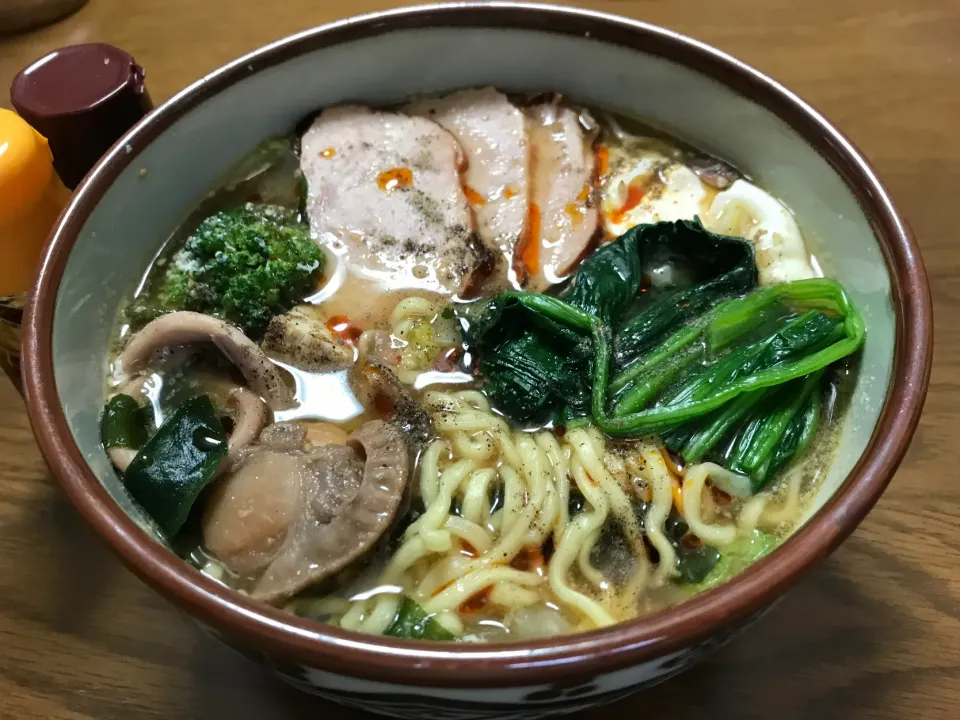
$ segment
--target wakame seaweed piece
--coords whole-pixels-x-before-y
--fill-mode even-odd
[[[227,451],[227,440],[217,412],[208,396],[202,395],[193,398],[182,404],[167,418],[156,432],[141,448],[123,475],[123,483],[132,496],[168,537],[175,537],[188,518],[192,506],[201,492],[214,476]]]
[[[456,640],[456,636],[441,625],[418,604],[410,598],[405,596],[394,621],[384,634],[388,636],[401,638],[446,641]]]
[[[721,554],[716,548],[702,543],[702,541],[690,532],[689,527],[683,518],[675,509],[671,509],[670,514],[665,522],[664,528],[665,534],[677,553],[677,568],[679,582],[686,584],[694,584],[702,582],[719,562]]]
[[[116,395],[107,402],[101,419],[101,441],[105,449],[116,447],[129,448],[135,450],[140,448],[148,440],[148,419],[143,407],[139,405],[133,397],[122,393]]]
[[[763,289],[745,297],[724,302],[722,311],[712,317],[705,330],[705,336],[711,347],[722,344],[731,333],[752,322],[752,316],[780,301],[797,310],[816,309],[839,316],[843,320],[833,334],[823,339],[810,350],[770,367],[739,376],[733,381],[714,386],[699,400],[662,404],[623,416],[612,416],[606,413],[606,391],[609,373],[610,350],[599,323],[593,328],[595,356],[592,407],[593,420],[603,432],[616,437],[636,436],[668,430],[714,411],[743,392],[778,385],[819,370],[857,351],[863,343],[865,332],[863,320],[852,301],[840,284],[830,279],[821,278],[782,283]]]

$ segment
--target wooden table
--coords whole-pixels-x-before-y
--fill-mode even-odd
[[[960,200],[960,1],[918,2],[907,0],[723,0],[589,1],[591,7],[659,23],[709,42],[768,72],[805,97],[843,128],[873,161],[916,231],[930,274],[937,318],[937,348],[929,400],[912,448],[888,492],[853,537],[752,630],[705,664],[643,695],[588,715],[592,718],[818,718],[958,718],[960,708],[960,460],[946,452],[960,439],[960,320],[960,244],[956,209]],[[310,714],[314,717],[357,717],[352,713],[291,690],[212,641],[120,566],[67,502],[46,469],[32,439],[21,400],[7,383],[0,397],[0,719],[269,718]],[[0,80],[7,84],[17,70],[46,51],[65,44],[101,40],[126,48],[147,68],[149,88],[158,102],[225,61],[283,35],[343,16],[349,7],[324,0],[293,0],[265,4],[252,0],[93,0],[78,15],[43,31],[0,40]],[[387,8],[390,0],[362,0],[348,6],[358,13]]]

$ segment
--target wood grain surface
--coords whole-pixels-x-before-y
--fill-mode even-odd
[[[933,286],[937,339],[932,382],[924,416],[909,455],[878,506],[849,541],[796,588],[752,630],[703,665],[644,694],[586,715],[590,718],[817,718],[960,718],[960,475],[952,444],[960,441],[960,267],[957,209],[960,170],[960,0],[723,0],[584,1],[584,5],[658,23],[711,43],[766,71],[814,104],[853,138],[875,165],[917,233]],[[19,395],[7,383],[0,387],[0,718],[70,719],[197,718],[358,717],[356,713],[298,694],[211,640],[120,566],[63,497],[35,447]],[[0,39],[0,81],[8,84],[17,70],[50,49],[69,43],[102,40],[129,50],[147,70],[148,86],[158,102],[233,57],[291,32],[351,14],[388,8],[390,0],[261,2],[254,0],[92,0],[83,10],[61,23],[29,34]]]

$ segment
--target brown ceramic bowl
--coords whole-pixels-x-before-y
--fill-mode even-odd
[[[846,138],[802,100],[762,74],[717,50],[663,29],[612,16],[570,9],[503,3],[423,7],[377,14],[313,29],[263,48],[210,74],[151,113],[104,157],[73,196],[46,249],[34,302],[26,320],[24,379],[31,418],[42,451],[73,503],[127,565],[142,579],[218,637],[304,689],[350,704],[407,717],[537,716],[576,709],[614,699],[676,673],[741,630],[853,531],[882,493],[906,451],[921,412],[930,368],[932,337],[930,294],[918,249],[889,196],[868,164]],[[118,305],[167,235],[227,166],[267,134],[285,132],[314,108],[351,100],[376,104],[396,101],[414,93],[490,84],[512,91],[556,90],[585,103],[614,108],[651,121],[742,168],[793,208],[830,272],[847,286],[864,315],[868,337],[838,456],[808,519],[783,546],[732,581],[670,609],[604,630],[512,645],[459,645],[407,641],[360,635],[297,618],[255,602],[194,571],[151,537],[99,449],[97,428],[105,348]]]

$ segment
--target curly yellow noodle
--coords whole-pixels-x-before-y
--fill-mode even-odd
[[[577,562],[578,568],[585,579],[600,590],[606,589],[607,584],[606,579],[603,574],[592,565],[589,559],[594,546],[599,538],[600,532],[598,528],[585,538],[578,554]]]
[[[468,543],[479,552],[485,552],[489,550],[491,546],[491,540],[487,531],[481,526],[462,517],[451,515],[447,517],[444,527],[452,535]]]
[[[429,613],[439,612],[443,610],[452,610],[480,591],[502,582],[507,582],[522,586],[534,586],[543,583],[543,578],[535,573],[518,571],[512,568],[502,567],[495,567],[476,571],[460,578],[450,586],[423,604],[424,610]]]
[[[660,586],[676,573],[676,554],[663,529],[673,503],[671,476],[664,463],[659,446],[646,439],[631,444],[629,454],[609,452],[606,438],[594,427],[572,428],[560,439],[550,431],[528,432],[510,429],[504,419],[492,413],[484,395],[474,390],[449,392],[430,390],[423,395],[440,437],[429,444],[420,459],[418,484],[425,511],[407,527],[401,544],[378,579],[379,586],[400,587],[451,630],[464,627],[459,608],[475,594],[489,588],[486,603],[504,608],[506,613],[551,599],[581,619],[578,628],[602,627],[638,613],[645,589]],[[589,560],[606,522],[615,517],[636,561],[625,587],[617,587]],[[704,520],[704,487],[711,468],[697,465],[688,470],[683,490],[690,528],[710,544],[723,545],[738,528]],[[386,594],[354,601],[340,619],[341,625],[367,632],[382,632],[394,616],[399,596]],[[546,568],[516,569],[510,564],[526,547],[539,548],[552,535],[555,547]],[[774,507],[766,497],[752,506],[754,524],[774,519],[791,508],[794,495],[788,491],[783,505]],[[643,525],[637,520],[631,493],[644,491],[651,494]],[[586,500],[584,510],[571,519],[568,507],[573,484]],[[645,537],[659,553],[660,562],[654,567],[648,558]],[[499,507],[491,508],[491,489],[501,488]]]
[[[541,601],[541,597],[538,592],[520,586],[512,582],[503,582],[493,587],[488,600],[493,604],[510,608],[525,607],[536,604]]]
[[[652,498],[644,519],[644,526],[649,540],[659,554],[660,558],[658,566],[653,575],[654,585],[661,585],[669,578],[676,574],[677,555],[675,550],[664,532],[664,527],[673,504],[673,481],[658,447],[646,447],[641,451],[644,462],[642,473],[652,491]]]
[[[564,451],[553,434],[548,432],[544,432],[537,435],[537,443],[543,450],[550,464],[555,482],[558,506],[554,524],[554,541],[558,542],[561,534],[569,521],[569,498],[570,494],[569,471],[569,450]]]
[[[682,486],[684,517],[691,531],[704,542],[719,547],[723,547],[729,545],[735,541],[738,535],[738,529],[733,523],[727,522],[708,523],[703,519],[702,504],[706,481],[712,472],[724,472],[723,468],[712,463],[701,463],[687,468]]]
[[[490,507],[489,494],[491,486],[497,477],[497,471],[493,468],[482,468],[473,471],[467,480],[463,494],[461,505],[461,515],[464,519],[482,526],[488,528],[490,524]]]
[[[575,430],[567,434],[574,435],[570,440],[583,467],[609,501],[610,510],[619,521],[627,541],[632,549],[636,565],[636,569],[628,585],[630,595],[626,601],[629,605],[639,600],[639,595],[645,587],[650,570],[643,539],[644,532],[637,521],[632,504],[620,485],[607,470],[602,460],[605,454],[603,436],[593,427],[585,429]],[[591,497],[584,495],[592,502]]]
[[[520,515],[526,500],[526,495],[524,485],[519,473],[511,467],[505,465],[499,469],[504,482],[504,502],[500,532],[505,533],[509,532]]]
[[[430,505],[435,501],[438,490],[440,473],[439,468],[439,462],[441,455],[449,456],[449,449],[445,441],[437,440],[430,444],[422,455],[420,463],[420,494],[425,504]]]

